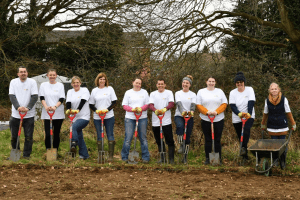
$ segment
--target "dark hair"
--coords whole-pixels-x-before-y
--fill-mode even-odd
[[[57,73],[56,69],[48,69],[47,74],[50,72],[55,72],[57,75]]]
[[[213,78],[216,82],[216,78],[213,76],[208,76],[206,79],[207,82],[209,78]]]
[[[131,81],[133,82],[138,79],[141,80],[142,83],[142,78],[138,76],[136,77]]]
[[[18,73],[20,69],[21,68],[25,68],[26,70],[26,72],[27,70],[28,72],[27,67],[23,66],[19,66],[18,69]]]
[[[166,83],[164,77],[161,76],[157,78],[157,81],[164,81],[164,83]]]

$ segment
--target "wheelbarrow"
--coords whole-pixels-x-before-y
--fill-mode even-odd
[[[281,156],[285,153],[286,150],[292,134],[292,130],[291,129],[289,135],[287,139],[261,139],[255,142],[249,149],[252,154],[256,157],[256,162],[255,171],[259,173],[265,174],[267,176],[271,174],[271,171],[272,167],[279,163],[282,170],[285,169],[286,164],[285,160],[285,156]],[[262,131],[262,135],[263,137],[263,133]]]

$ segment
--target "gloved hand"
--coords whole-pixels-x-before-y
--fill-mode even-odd
[[[295,123],[292,127],[292,130],[295,131],[296,131],[296,125]]]
[[[67,109],[65,113],[66,115],[70,115],[70,111],[71,113],[70,109]]]
[[[162,108],[164,109],[161,109],[162,114],[164,114],[167,110],[167,108]]]
[[[186,113],[188,112],[184,111],[180,114],[184,117],[188,114]]]
[[[157,109],[156,111],[155,109],[155,113],[157,116],[161,115],[161,110]]]
[[[136,113],[138,113],[142,112],[142,108],[140,107],[136,107],[135,110]]]
[[[73,114],[75,114],[79,113],[79,110],[71,110],[72,115]]]
[[[192,117],[194,116],[194,111],[189,111],[188,114],[191,118]]]
[[[239,114],[238,112],[238,117],[243,118],[243,114],[245,113],[241,112]]]
[[[102,114],[102,110],[96,110],[96,114]]]
[[[243,113],[243,117],[247,119],[251,118],[251,115],[248,113]]]
[[[132,108],[131,112],[132,110],[132,112],[136,112],[136,108]]]
[[[107,110],[109,109],[103,109],[102,112],[104,114],[110,111]]]
[[[266,125],[262,124],[261,123],[261,128],[262,130],[266,130]]]

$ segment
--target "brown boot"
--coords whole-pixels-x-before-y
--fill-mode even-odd
[[[108,143],[109,149],[108,154],[109,152],[108,162],[113,162],[113,158],[114,152],[115,141],[109,141]]]

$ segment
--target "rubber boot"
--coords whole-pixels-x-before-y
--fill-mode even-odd
[[[73,153],[72,156],[75,157],[76,157],[77,149],[76,150],[77,144],[77,142],[73,141],[71,143],[71,150],[69,150]]]
[[[170,164],[174,164],[174,156],[175,146],[168,146],[168,149],[169,153],[168,151],[169,155],[169,162]]]
[[[113,162],[113,158],[114,152],[115,141],[109,141],[108,144],[109,148],[109,152],[107,153],[109,153],[108,162]]]
[[[204,164],[207,165],[211,164],[210,163],[209,157],[208,159],[207,157]]]
[[[188,156],[189,149],[189,145],[185,145],[185,149],[184,147],[185,150],[183,156],[182,164],[183,162],[183,164],[187,164]]]

